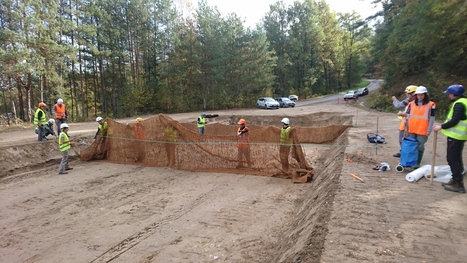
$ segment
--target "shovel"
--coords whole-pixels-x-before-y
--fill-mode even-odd
[[[431,165],[431,169],[430,182],[432,186],[435,172],[434,174],[435,166],[436,152],[437,140],[437,136],[438,132],[436,131],[434,132],[433,147],[432,156]]]

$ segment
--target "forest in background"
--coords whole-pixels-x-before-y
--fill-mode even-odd
[[[261,23],[254,28],[246,28],[240,17],[234,13],[223,17],[217,9],[200,0],[196,9],[191,8],[188,1],[154,0],[21,0],[2,0],[0,10],[0,80],[1,95],[0,111],[30,123],[38,102],[43,101],[51,107],[59,97],[65,100],[71,121],[89,120],[99,115],[120,118],[142,114],[170,113],[235,108],[254,107],[259,96],[275,97],[296,94],[303,98],[329,94],[349,89],[360,83],[362,76],[377,76],[386,80],[384,91],[400,93],[410,84],[427,86],[433,98],[445,105],[442,92],[447,85],[465,80],[467,26],[465,14],[467,2],[458,0],[434,1],[374,0],[384,8],[372,17],[364,19],[355,13],[340,14],[331,11],[325,1],[303,0],[288,6],[279,1],[270,6]],[[385,103],[383,95],[380,103]]]

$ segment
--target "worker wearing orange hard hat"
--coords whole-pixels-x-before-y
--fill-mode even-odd
[[[44,103],[39,101],[38,108],[35,113],[34,118],[34,124],[38,126],[37,127],[38,141],[47,141],[47,139],[45,137],[44,125],[46,125],[48,123],[46,114],[46,110],[45,112],[47,105]]]
[[[238,159],[238,164],[236,168],[244,168],[244,163],[246,163],[247,167],[250,168],[251,166],[250,155],[249,142],[250,144],[249,137],[249,130],[247,126],[246,128],[246,122],[243,118],[238,121],[239,128],[238,126],[237,133],[237,137]],[[244,156],[245,160],[244,162],[243,158]]]

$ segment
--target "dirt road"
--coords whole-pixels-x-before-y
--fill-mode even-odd
[[[411,184],[404,179],[407,172],[400,173],[395,171],[398,160],[391,155],[398,151],[397,132],[398,121],[394,114],[375,112],[359,104],[339,104],[332,102],[290,109],[268,110],[253,109],[215,112],[223,116],[257,115],[259,120],[263,116],[277,116],[277,123],[283,116],[296,117],[314,114],[308,126],[324,126],[326,122],[315,116],[322,116],[330,121],[341,118],[351,118],[353,126],[332,144],[303,146],[315,169],[314,181],[306,184],[292,184],[290,180],[261,176],[185,172],[171,169],[107,163],[103,161],[82,162],[75,158],[70,165],[75,168],[67,175],[57,175],[60,154],[54,142],[38,143],[32,131],[19,131],[0,134],[1,160],[0,196],[1,206],[0,262],[311,262],[464,262],[467,255],[467,226],[465,220],[467,213],[467,195],[444,191],[439,183],[430,184],[426,178]],[[71,124],[70,135],[80,139],[80,148],[88,145],[96,129],[95,123]],[[439,133],[436,164],[446,164],[445,157],[446,138]],[[376,145],[368,143],[365,135],[369,132],[378,133],[386,138],[387,144]],[[199,113],[169,115],[178,122],[193,122]],[[423,165],[431,162],[432,137],[427,141]],[[385,161],[390,162],[391,170],[386,172],[371,170],[374,166]],[[353,173],[364,179],[364,184],[348,175]]]

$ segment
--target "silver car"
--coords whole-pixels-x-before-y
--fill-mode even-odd
[[[280,107],[293,107],[291,108],[295,107],[295,102],[294,102],[288,98],[286,97],[280,97],[275,99],[277,100],[275,101],[278,101],[280,105]]]
[[[344,94],[343,98],[345,101],[350,100],[357,100],[358,96],[355,90],[351,90],[349,91],[345,94]]]
[[[257,100],[257,107],[259,108],[274,109],[278,109],[280,106],[279,102],[270,97],[262,97]]]

